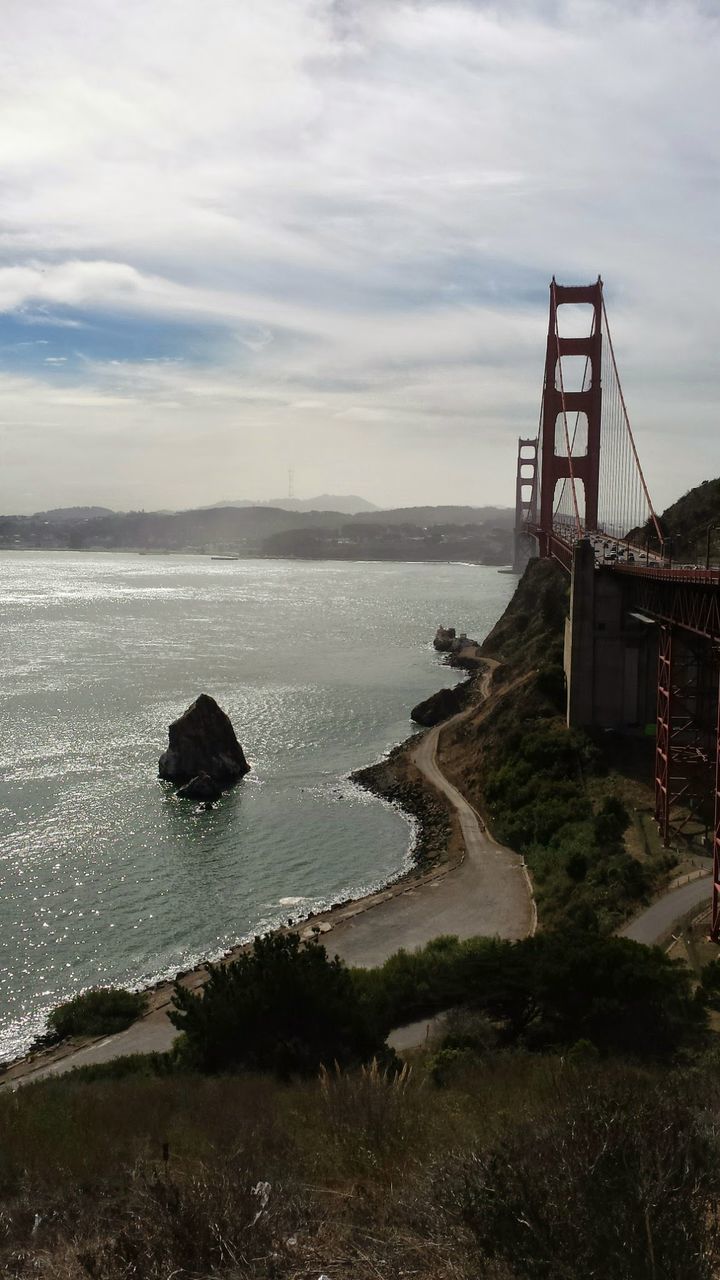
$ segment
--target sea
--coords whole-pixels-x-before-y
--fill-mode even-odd
[[[491,567],[463,564],[309,562],[257,559],[218,561],[199,556],[62,552],[0,552],[0,1061],[21,1054],[44,1029],[48,1010],[91,985],[145,986],[204,960],[217,958],[236,942],[390,881],[408,867],[415,832],[406,815],[349,782],[350,771],[377,760],[414,730],[408,714],[417,701],[459,678],[431,648],[438,623],[483,638],[511,597],[515,580]],[[157,760],[167,744],[167,727],[202,691],[213,695],[230,716],[252,771],[210,811],[175,797],[172,787],[157,778]]]

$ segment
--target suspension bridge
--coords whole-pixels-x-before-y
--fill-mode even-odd
[[[654,736],[655,814],[664,843],[696,817],[705,823],[713,854],[711,937],[720,940],[720,569],[710,566],[709,543],[705,564],[674,564],[671,545],[656,514],[635,443],[610,332],[601,279],[591,286],[561,286],[552,278],[545,369],[537,436],[519,439],[516,484],[515,569],[532,553],[555,560],[570,578],[570,607],[565,632],[564,662],[567,684],[567,721],[572,726]]]

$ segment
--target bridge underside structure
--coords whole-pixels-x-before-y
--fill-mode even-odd
[[[627,412],[608,325],[601,279],[591,286],[560,286],[552,279],[540,423],[537,439],[519,441],[516,494],[515,567],[519,572],[531,549],[556,561],[570,577],[570,606],[565,638],[568,725],[655,737],[655,816],[665,845],[694,819],[705,825],[713,856],[711,937],[720,942],[720,570],[705,566],[673,566],[643,474]],[[587,333],[577,335],[578,314],[585,313]],[[574,332],[565,332],[564,316],[569,315]]]

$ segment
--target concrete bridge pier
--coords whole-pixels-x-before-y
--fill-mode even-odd
[[[564,663],[567,685],[567,724],[573,727],[611,729],[637,735],[654,731],[657,703],[657,681],[658,629],[652,619],[634,611],[621,575],[596,565],[593,546],[587,538],[574,544],[571,575],[570,610],[565,629]]]

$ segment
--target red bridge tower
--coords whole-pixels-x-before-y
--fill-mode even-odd
[[[583,480],[585,513],[577,511],[578,523],[591,531],[597,528],[600,467],[600,448],[602,401],[601,376],[602,332],[602,280],[591,286],[559,286],[553,278],[550,288],[550,304],[542,411],[539,527],[542,541],[541,554],[548,554],[547,542],[553,531],[553,515],[557,482],[565,480]],[[587,337],[561,337],[557,310],[568,303],[592,305],[593,311],[592,330]],[[582,391],[565,391],[562,359],[569,356],[586,357],[589,381],[585,378]],[[585,414],[587,422],[587,447],[585,455],[572,454],[568,420],[569,414]],[[558,439],[565,448],[558,453]],[[575,536],[580,536],[581,529],[577,528]]]

